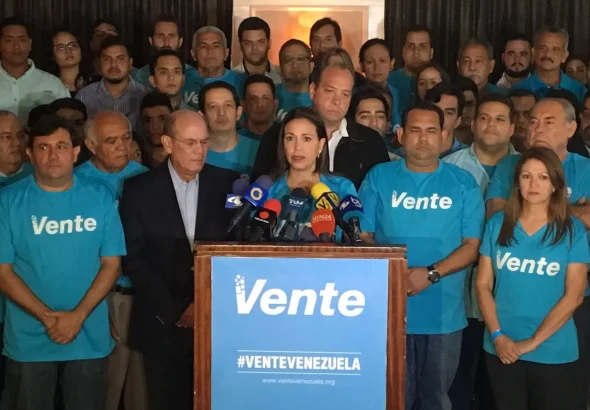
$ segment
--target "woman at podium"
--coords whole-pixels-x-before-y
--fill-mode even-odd
[[[357,192],[352,182],[345,178],[331,174],[329,170],[329,155],[327,143],[327,133],[322,118],[310,108],[299,107],[292,110],[285,116],[279,138],[277,167],[272,176],[275,181],[269,190],[268,199],[274,198],[281,202],[281,211],[275,232],[277,238],[292,241],[306,239],[298,237],[311,222],[311,215],[317,209],[328,209],[339,206],[340,200],[348,196],[357,197]],[[296,225],[295,239],[290,229],[285,232],[285,226]],[[320,197],[315,205],[311,193]],[[341,233],[337,228],[336,233],[336,240],[340,239]]]
[[[481,246],[477,286],[478,298],[487,328],[484,338],[487,366],[498,410],[515,410],[574,409],[573,400],[578,354],[578,339],[572,315],[583,300],[590,252],[584,224],[570,214],[563,168],[558,156],[548,148],[532,148],[522,155],[516,166],[513,188],[504,212],[498,212],[488,221]]]

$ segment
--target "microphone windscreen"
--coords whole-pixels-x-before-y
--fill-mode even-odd
[[[244,196],[246,193],[250,185],[248,180],[241,178],[237,180],[232,184],[232,193],[235,195],[240,196]]]
[[[276,199],[271,199],[267,201],[266,201],[263,207],[269,210],[273,211],[278,215],[280,215],[282,207],[280,202]]]
[[[271,178],[270,177],[266,175],[261,175],[255,182],[255,184],[267,190],[271,187],[272,183],[273,183]]]
[[[314,184],[312,188],[311,189],[311,194],[314,199],[317,200],[324,194],[330,192],[331,190],[327,185],[321,182]]]
[[[305,189],[299,187],[294,189],[293,189],[290,195],[292,196],[299,197],[303,198],[307,196],[307,191],[306,193]]]
[[[336,227],[336,223],[335,218],[332,212],[326,209],[315,210],[311,217],[311,227],[313,232],[315,236],[319,238],[323,234],[333,235]]]

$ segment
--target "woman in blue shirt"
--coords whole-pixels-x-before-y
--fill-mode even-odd
[[[273,175],[275,182],[269,189],[269,199],[274,198],[281,201],[282,211],[279,219],[285,219],[291,191],[296,188],[302,188],[308,193],[307,201],[299,215],[298,222],[302,225],[309,225],[311,215],[314,209],[313,200],[309,194],[313,185],[321,182],[325,184],[341,199],[348,195],[358,196],[353,183],[348,179],[330,174],[329,169],[329,156],[327,142],[327,133],[322,118],[312,109],[304,107],[299,107],[292,110],[285,116],[279,138],[277,167]],[[280,220],[277,226],[281,227]]]
[[[560,161],[554,152],[546,148],[532,148],[522,155],[516,167],[513,189],[504,211],[495,214],[488,222],[481,246],[477,287],[478,298],[487,328],[484,338],[484,349],[493,392],[496,400],[497,410],[527,410],[574,409],[571,401],[578,357],[577,333],[572,317],[575,310],[582,302],[586,284],[587,264],[590,260],[590,253],[585,229],[582,223],[571,215],[568,203],[564,172]]]

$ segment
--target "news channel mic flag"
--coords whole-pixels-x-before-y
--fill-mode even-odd
[[[211,366],[212,410],[258,409],[305,410],[384,410],[386,403],[386,359],[388,284],[388,260],[213,257],[212,262],[212,360]]]

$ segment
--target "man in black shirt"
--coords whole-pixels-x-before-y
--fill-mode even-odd
[[[389,160],[388,152],[383,139],[376,131],[352,121],[347,121],[345,117],[350,104],[354,81],[354,72],[344,63],[327,63],[312,72],[312,82],[310,86],[310,96],[312,100],[312,108],[323,118],[328,136],[328,145],[330,160],[330,171],[350,179],[358,189],[367,172],[375,165]],[[267,131],[262,137],[253,168],[253,178],[270,173],[276,165],[277,159],[277,148],[281,124],[276,124]]]

